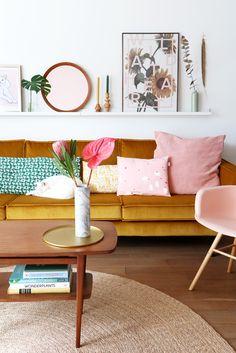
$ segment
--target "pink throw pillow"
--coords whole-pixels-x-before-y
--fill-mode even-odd
[[[131,195],[135,194],[140,195],[149,195],[170,196],[168,184],[168,157],[163,157],[159,159],[141,159],[133,158],[117,157],[118,175],[118,184],[117,195]]]
[[[210,137],[188,139],[179,137],[168,133],[160,132],[155,132],[155,136],[157,145],[154,155],[155,159],[168,155],[170,164],[169,173],[169,184],[170,192],[176,194],[195,194],[200,189],[204,187],[216,186],[220,184],[218,175],[219,171],[218,168],[221,162],[221,156],[223,151],[225,135]]]

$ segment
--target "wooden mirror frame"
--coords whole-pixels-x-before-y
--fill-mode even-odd
[[[50,83],[50,81],[47,76],[55,69],[61,66],[71,66],[79,70],[84,76],[87,82],[88,86],[88,90],[87,94],[85,98],[79,105],[72,109],[68,109],[64,110],[53,105],[48,98],[49,94],[47,97],[43,91],[41,91],[42,95],[43,98],[47,105],[52,109],[59,112],[74,112],[78,111],[84,107],[88,101],[91,95],[91,83],[90,79],[88,75],[83,68],[76,64],[69,62],[61,62],[51,66],[45,73],[43,76],[48,79]]]

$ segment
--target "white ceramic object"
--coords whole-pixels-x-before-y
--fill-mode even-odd
[[[75,189],[74,201],[75,199],[75,236],[78,237],[86,237],[90,236],[90,188],[84,185],[77,187]]]

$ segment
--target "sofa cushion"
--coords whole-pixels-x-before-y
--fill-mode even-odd
[[[16,196],[15,195],[5,194],[0,194],[0,220],[4,220],[6,217],[6,205],[10,202],[16,198]]]
[[[122,215],[121,214],[121,208],[122,204],[121,202],[121,198],[116,195],[117,194],[101,193],[93,194],[91,194],[91,200],[90,198],[91,206],[91,217],[92,219],[101,220],[117,220],[121,219]]]
[[[221,162],[221,155],[223,151],[225,135],[211,137],[195,138],[181,138],[177,136],[163,132],[156,132],[155,134],[157,146],[154,156],[157,158],[168,155],[170,163],[169,174],[169,182],[170,192],[176,194],[195,194],[200,188],[220,185],[219,184],[219,166]]]
[[[118,157],[118,184],[117,195],[153,195],[170,196],[168,184],[168,157],[149,159]]]
[[[135,158],[140,158],[149,159],[153,158],[154,154],[154,149],[155,151],[156,145],[155,140],[142,140],[126,139],[122,139],[120,142],[120,156],[124,157]]]
[[[24,150],[25,140],[3,140],[1,141],[0,142],[0,156],[5,157],[24,157]]]
[[[7,205],[6,214],[7,219],[74,219],[74,199],[68,199],[64,200],[45,198],[34,196],[28,196],[22,195],[17,197]],[[105,220],[121,219],[121,199],[114,194],[91,194],[91,219]]]
[[[0,193],[2,194],[6,193],[13,194],[25,194],[30,191],[35,189],[36,183],[50,176],[60,174],[54,163],[52,158],[46,158],[42,157],[34,158],[24,158],[4,157],[0,157]]]
[[[122,196],[122,216],[123,220],[132,221],[171,220],[194,220],[194,209],[195,195],[173,195],[172,197],[154,196],[145,196],[133,195],[131,196]]]
[[[41,156],[48,157],[52,157],[52,143],[55,141],[33,141],[27,140],[25,144],[25,156],[28,157],[36,157]],[[108,159],[104,160],[101,164],[117,164],[116,158],[118,154],[119,148],[119,140],[116,140],[114,150],[112,154]],[[78,140],[77,143],[77,156],[81,156],[83,148],[84,148],[86,144],[87,144],[92,140]]]
[[[89,185],[91,193],[116,193],[117,191],[118,177],[117,165],[100,165],[93,169]],[[82,166],[83,164],[83,184],[87,184],[90,175],[91,169],[88,167],[88,163],[83,161]]]
[[[191,221],[135,221],[131,222],[127,221],[113,221],[114,226],[115,225],[118,236],[195,236],[212,235],[216,235],[215,232],[203,226],[197,222],[189,220]]]

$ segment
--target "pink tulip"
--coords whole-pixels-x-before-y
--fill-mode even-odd
[[[101,138],[97,140],[91,142],[87,144],[84,148],[82,152],[82,155],[83,159],[88,160],[88,166],[91,170],[98,166],[102,161],[110,157],[114,149],[115,145],[115,140],[117,139],[112,138],[104,137],[106,138]]]
[[[69,150],[69,145],[66,141],[60,140],[61,141],[54,142],[52,145],[53,150],[61,160],[62,156],[62,146],[64,146],[65,150],[69,152],[70,148]]]

